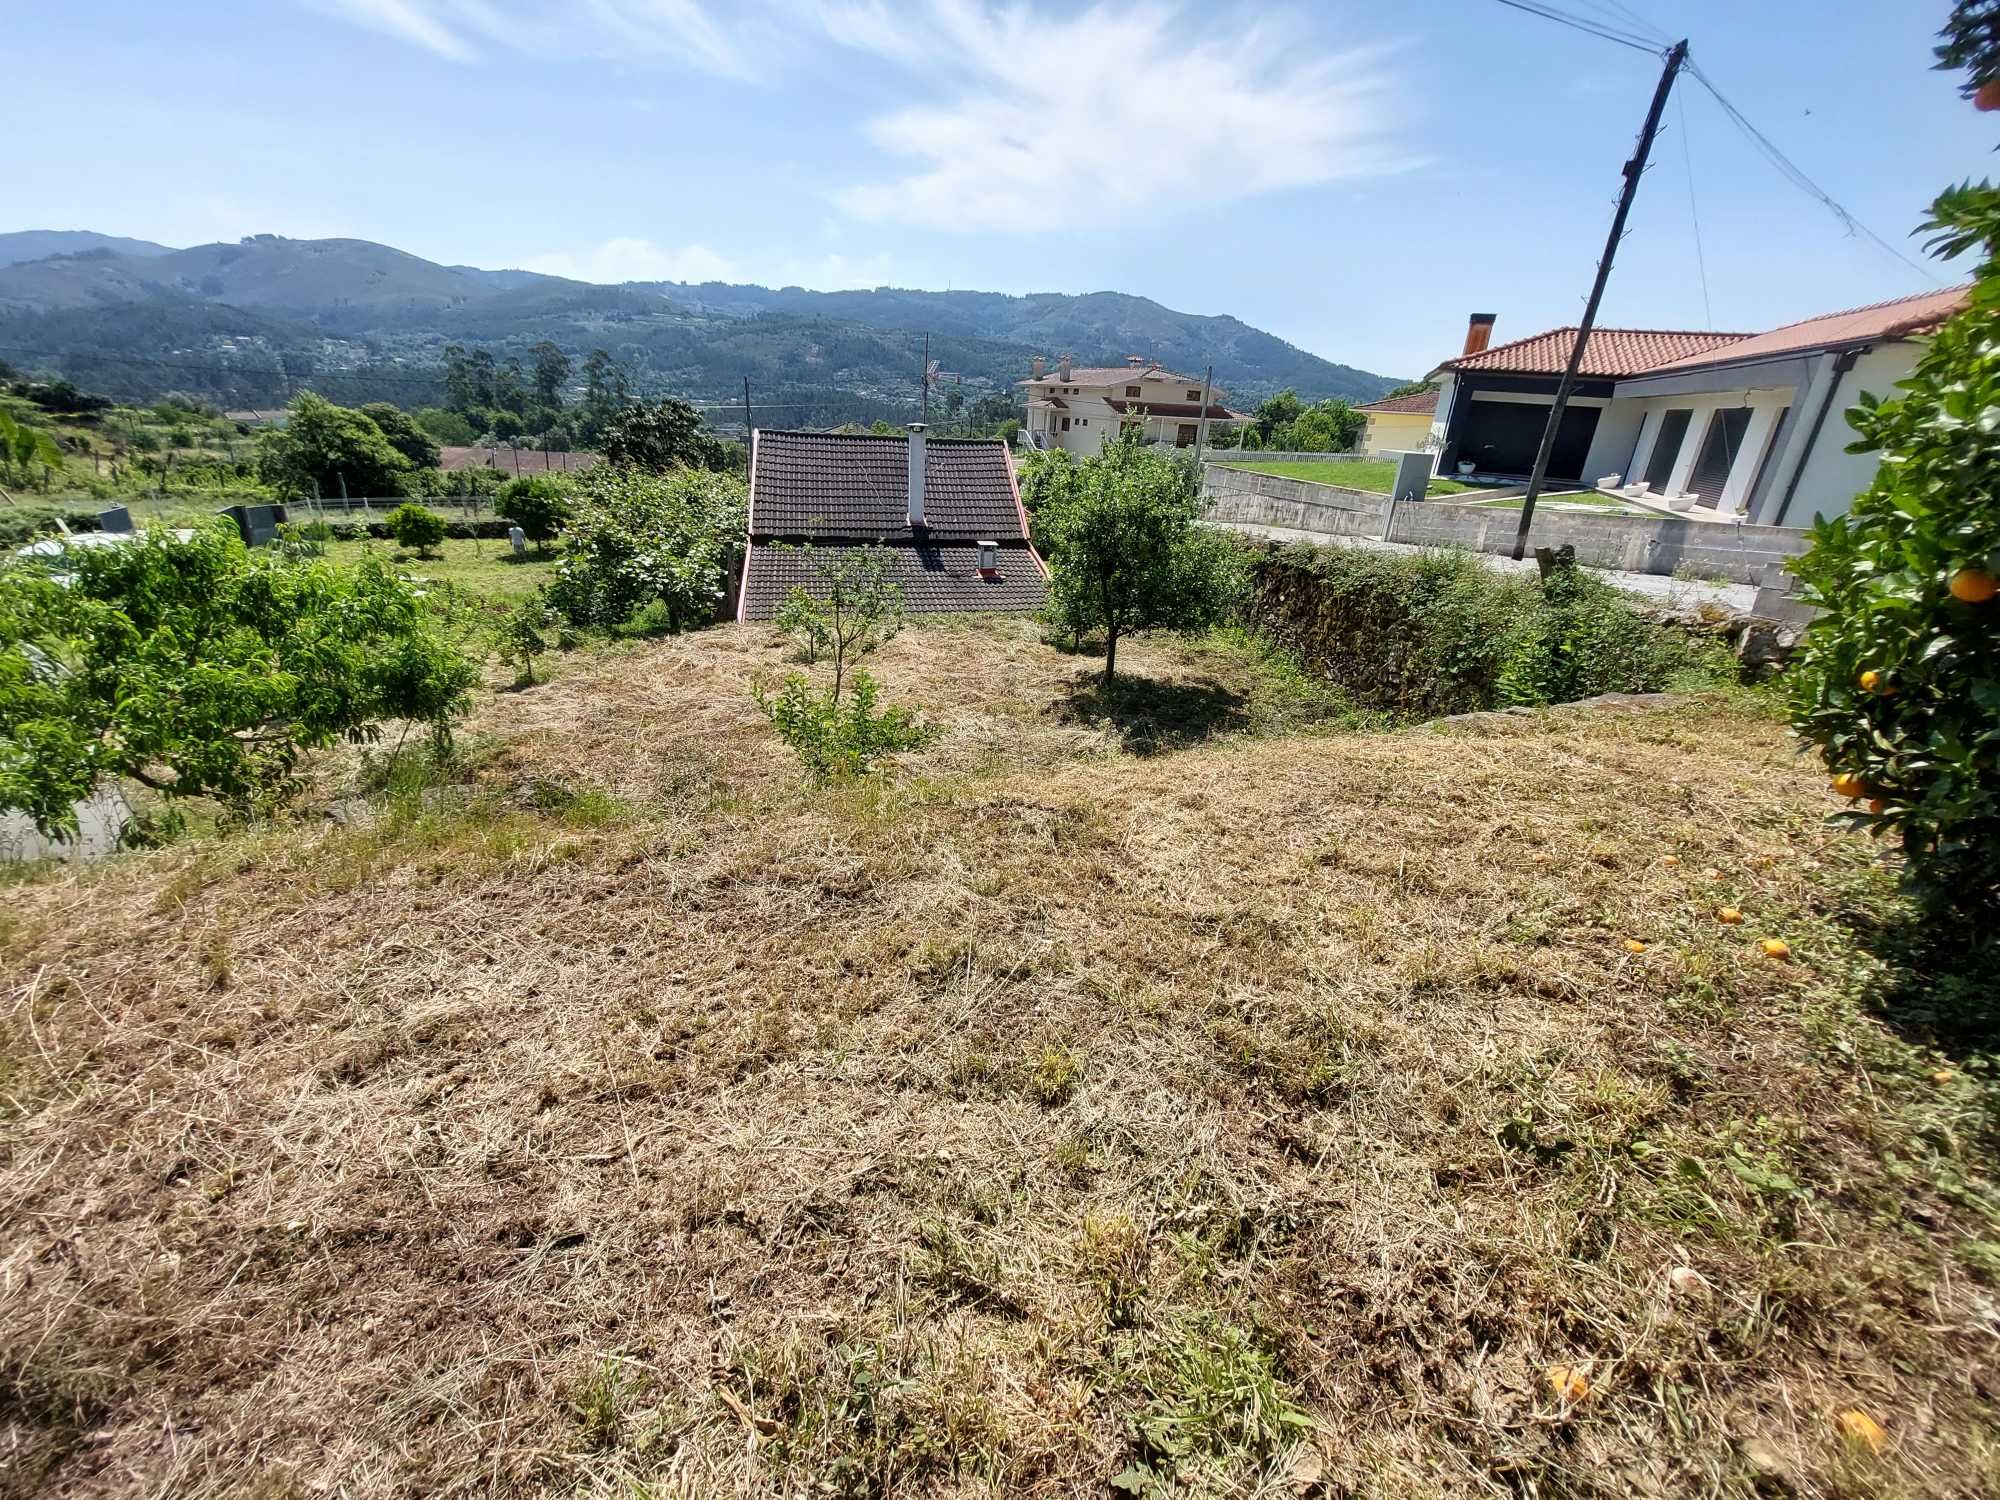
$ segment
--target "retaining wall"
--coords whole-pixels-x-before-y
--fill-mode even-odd
[[[1511,553],[1519,512],[1429,501],[1399,503],[1390,517],[1386,496],[1284,477],[1208,466],[1204,478],[1211,519],[1319,532],[1334,536],[1365,536],[1409,545],[1450,546],[1491,553]],[[1805,532],[1790,528],[1720,524],[1665,517],[1583,514],[1542,508],[1537,511],[1530,539],[1533,546],[1574,546],[1578,561],[1587,566],[1666,576],[1686,568],[1700,577],[1757,583],[1767,567],[1804,553],[1809,542]]]

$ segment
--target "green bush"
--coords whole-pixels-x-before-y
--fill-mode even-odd
[[[0,546],[17,547],[45,535],[58,533],[57,520],[61,520],[73,532],[96,531],[99,527],[97,509],[80,509],[51,504],[20,504],[0,508]]]
[[[554,477],[541,475],[517,478],[502,485],[495,498],[495,513],[520,527],[527,538],[542,548],[559,533],[570,514],[564,483]]]
[[[754,690],[758,708],[770,719],[780,738],[798,754],[814,781],[850,780],[872,773],[888,755],[925,746],[936,738],[936,729],[919,721],[912,710],[895,705],[876,713],[878,687],[866,669],[857,669],[844,692],[830,686],[824,691],[814,689],[804,674],[789,674],[775,695],[768,695],[761,683]]]
[[[2000,566],[2000,354],[2000,189],[1984,184],[1947,191],[1932,208],[1933,249],[1943,258],[1983,249],[1969,307],[1935,334],[1899,398],[1881,403],[1867,395],[1848,418],[1861,436],[1852,451],[1880,450],[1884,459],[1873,484],[1841,518],[1815,524],[1811,550],[1792,566],[1823,613],[1810,626],[1792,670],[1794,725],[1818,749],[1843,789],[1864,800],[1846,820],[1900,838],[1912,884],[1928,904],[1989,916],[2000,906],[2000,598],[1994,597]]]
[[[414,550],[421,556],[429,556],[434,548],[447,537],[447,524],[444,517],[426,507],[413,503],[405,503],[392,512],[387,523],[390,533],[400,546]]]
[[[1499,575],[1471,553],[1444,550],[1401,554],[1356,547],[1288,546],[1255,554],[1245,623],[1296,655],[1358,707],[1421,719],[1509,705],[1540,705],[1613,692],[1656,692],[1689,680],[1733,676],[1733,662],[1678,631],[1653,625],[1638,614],[1634,602],[1590,574],[1565,568],[1544,581]]]
[[[661,601],[670,628],[678,630],[711,623],[725,591],[725,572],[746,525],[746,487],[741,479],[704,470],[677,470],[666,475],[602,465],[578,473],[571,480],[571,516],[562,533],[565,547],[547,591],[550,605],[576,626],[609,627],[624,623],[650,602]]]

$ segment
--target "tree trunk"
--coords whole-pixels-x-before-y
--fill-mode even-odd
[[[1107,630],[1107,640],[1103,678],[1103,683],[1107,688],[1113,682],[1115,670],[1115,659],[1119,635],[1115,629]]]

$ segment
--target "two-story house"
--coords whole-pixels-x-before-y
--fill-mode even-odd
[[[1027,422],[1024,431],[1029,444],[1040,449],[1060,447],[1080,456],[1095,454],[1121,430],[1138,430],[1145,442],[1193,447],[1204,414],[1202,380],[1167,370],[1139,355],[1129,356],[1122,367],[1079,367],[1065,354],[1051,370],[1043,356],[1034,358],[1029,379],[1016,383],[1025,389]],[[1205,413],[1210,430],[1241,425],[1249,418],[1224,406],[1222,391],[1211,386]]]

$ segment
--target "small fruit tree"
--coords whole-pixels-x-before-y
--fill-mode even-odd
[[[1939,904],[1966,910],[2000,909],[2000,599],[2000,265],[2000,189],[1984,183],[1949,189],[1932,208],[1930,248],[1943,259],[1982,250],[1969,306],[1936,333],[1897,400],[1866,398],[1848,417],[1860,435],[1855,451],[1880,450],[1884,460],[1873,484],[1842,517],[1815,525],[1811,550],[1794,567],[1824,614],[1811,625],[1793,673],[1795,728],[1820,748],[1838,793],[1859,803],[1848,820],[1900,838],[1917,892]]]
[[[1191,460],[1150,449],[1128,434],[1080,464],[1053,467],[1035,523],[1037,537],[1046,539],[1052,571],[1047,618],[1058,631],[1077,639],[1100,630],[1106,639],[1104,682],[1113,682],[1118,643],[1125,635],[1151,629],[1200,631],[1220,623],[1241,589],[1242,572],[1236,551],[1226,539],[1197,525],[1201,510],[1198,478]]]
[[[91,794],[101,777],[131,778],[173,801],[204,795],[242,813],[273,805],[291,792],[302,756],[340,740],[367,742],[388,719],[428,727],[439,754],[449,747],[452,722],[466,705],[477,667],[444,636],[434,601],[398,578],[380,558],[366,555],[353,569],[246,550],[227,526],[209,526],[185,541],[157,531],[127,545],[68,549],[55,572],[24,561],[0,565],[0,809],[22,809],[47,833],[74,829],[73,803]]]
[[[393,510],[387,521],[390,532],[399,545],[413,550],[423,557],[429,557],[446,536],[447,524],[443,516],[419,504],[406,503]]]
[[[497,493],[495,501],[496,514],[520,527],[527,539],[542,549],[559,534],[570,513],[563,482],[551,476],[538,475],[516,478],[503,485]]]

